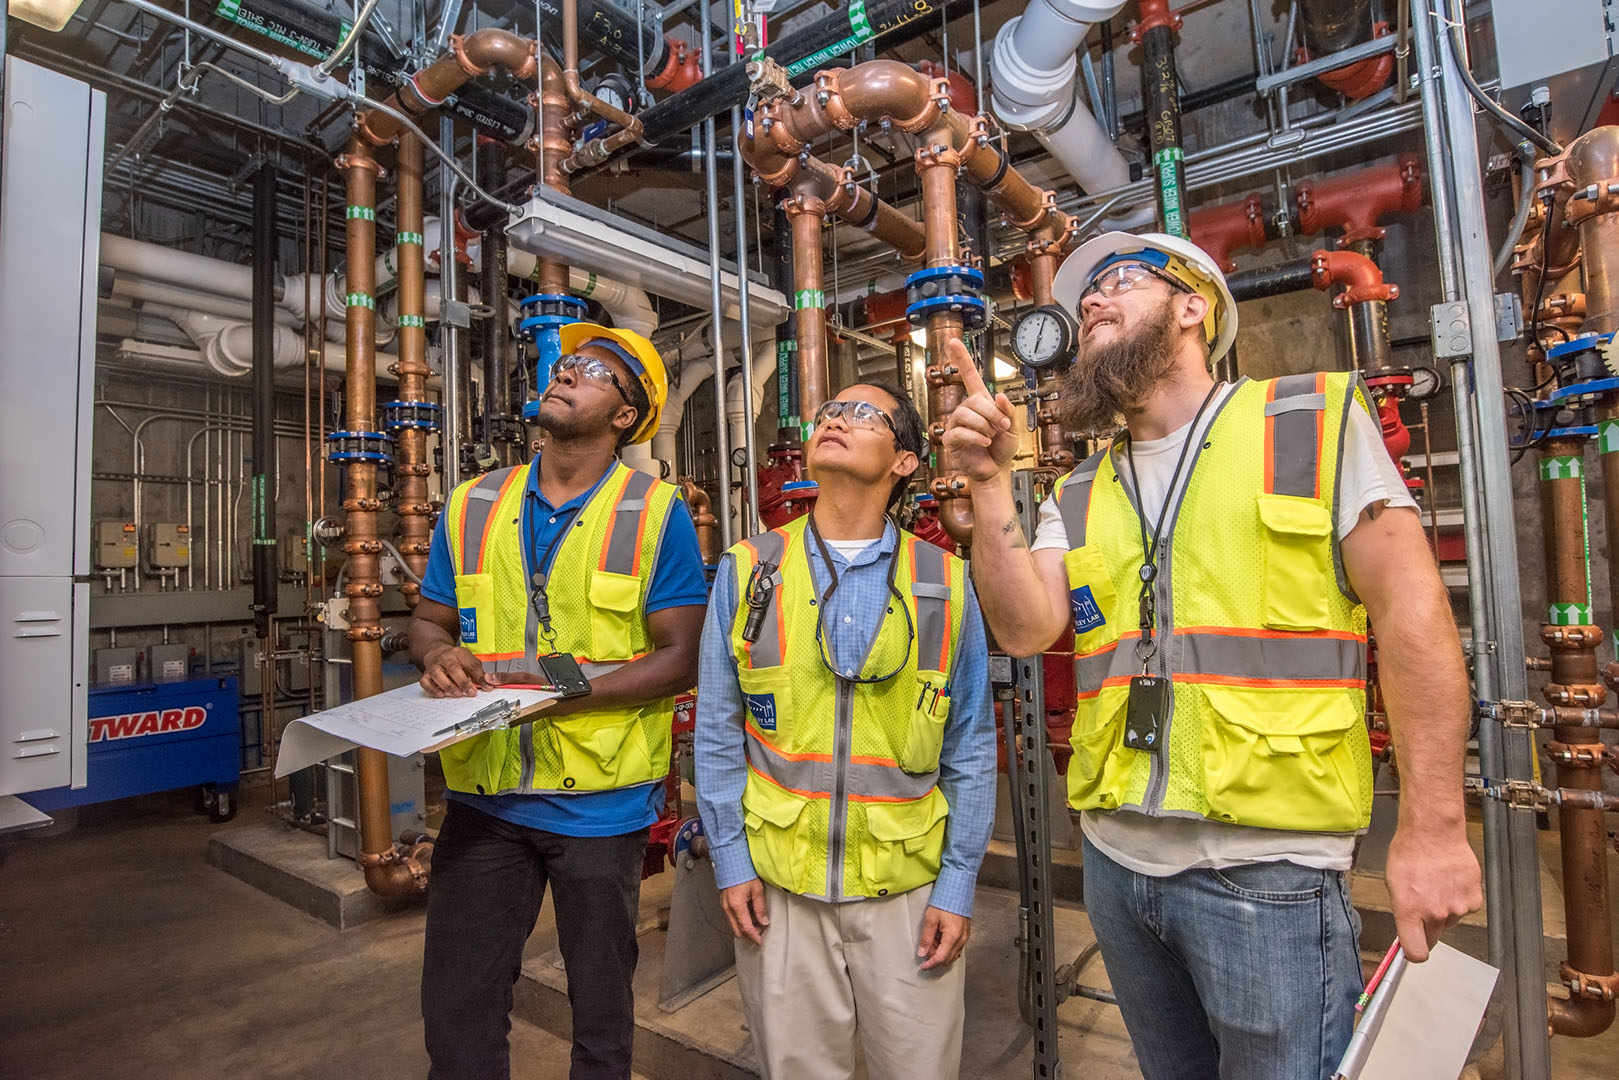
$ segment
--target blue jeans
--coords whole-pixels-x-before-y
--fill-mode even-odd
[[[1085,903],[1144,1078],[1153,1080],[1317,1080],[1330,1076],[1347,1044],[1354,1022],[1354,1005],[1363,987],[1357,944],[1359,922],[1349,900],[1346,875],[1278,861],[1217,870],[1197,869],[1162,878],[1140,875],[1112,861],[1086,839],[1083,852]]]

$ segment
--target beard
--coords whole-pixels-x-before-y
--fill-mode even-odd
[[[1060,377],[1059,415],[1067,429],[1088,435],[1108,432],[1119,426],[1122,415],[1139,407],[1176,369],[1176,328],[1171,308],[1166,305],[1143,317],[1133,330],[1120,324],[1111,341],[1100,344],[1082,339],[1075,361]]]

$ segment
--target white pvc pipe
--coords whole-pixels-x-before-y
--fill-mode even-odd
[[[1085,191],[1093,192],[1127,184],[1130,179],[1128,165],[1090,111],[1078,99],[1075,83],[1077,66],[1076,54],[1092,24],[1114,17],[1124,6],[1123,0],[1032,0],[1023,14],[1006,23],[996,37],[990,60],[992,79],[991,108],[1007,127],[1030,131]]]
[[[250,267],[102,232],[99,261],[117,271],[200,291],[247,301],[252,299],[252,271]]]

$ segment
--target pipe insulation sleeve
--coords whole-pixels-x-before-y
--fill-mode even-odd
[[[1004,25],[996,37],[990,61],[992,80],[991,108],[1002,122],[1013,129],[1030,131],[1086,192],[1120,187],[1130,181],[1129,166],[1094,116],[1077,97],[1076,53],[1093,23],[1112,18],[1125,5],[1101,0],[1034,0],[1024,12]]]

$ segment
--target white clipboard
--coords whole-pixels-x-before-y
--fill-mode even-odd
[[[497,687],[470,697],[429,698],[417,682],[412,684],[294,720],[282,733],[275,774],[279,778],[360,746],[402,757],[437,749],[476,734],[521,721],[561,695],[554,691],[512,687]]]

